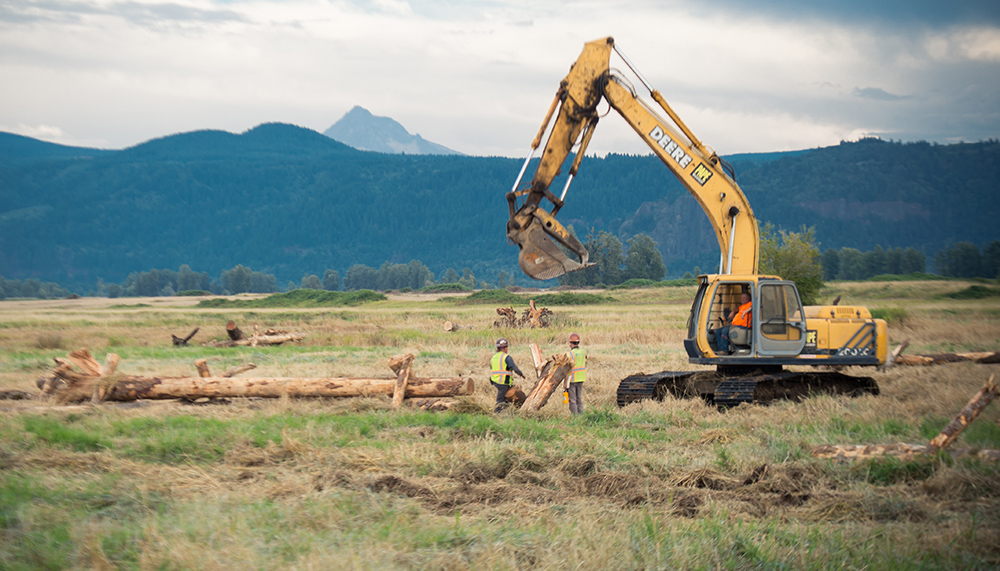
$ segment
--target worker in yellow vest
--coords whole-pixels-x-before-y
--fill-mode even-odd
[[[577,333],[572,333],[569,338],[570,349],[567,355],[573,362],[573,367],[563,382],[564,386],[564,391],[568,393],[568,398],[570,411],[573,415],[583,413],[583,401],[582,397],[583,389],[583,384],[586,379],[587,368],[586,364],[587,356],[586,350],[580,347],[580,337]]]
[[[523,379],[526,377],[516,365],[512,357],[508,353],[508,342],[505,338],[501,338],[496,341],[496,352],[491,359],[491,373],[490,380],[492,385],[497,388],[496,404],[494,412],[500,412],[506,405],[506,392],[512,388],[512,373],[515,373]]]

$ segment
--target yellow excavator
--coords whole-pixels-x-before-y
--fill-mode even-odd
[[[508,242],[519,246],[519,265],[529,277],[545,281],[590,266],[586,247],[556,219],[597,125],[601,102],[618,112],[702,206],[713,227],[721,251],[718,274],[698,276],[698,288],[690,313],[684,347],[691,364],[716,365],[715,372],[665,371],[651,375],[633,375],[621,381],[618,391],[619,406],[647,398],[662,398],[669,393],[679,396],[700,396],[721,407],[784,398],[798,399],[816,392],[879,394],[873,378],[846,375],[838,371],[847,366],[882,366],[887,358],[887,333],[885,320],[874,319],[865,307],[837,305],[803,307],[795,283],[759,273],[759,229],[751,207],[726,163],[698,139],[609,37],[588,43],[558,89],[511,191],[507,194],[510,216],[507,225]],[[614,51],[647,89],[656,107],[639,98],[630,81],[609,65]],[[749,328],[727,327],[726,320],[746,292],[752,303]],[[547,130],[549,135],[529,185],[518,188]],[[576,153],[559,197],[549,188],[572,153]],[[811,366],[806,372],[786,371],[785,366]],[[836,370],[818,371],[815,367],[829,367]]]

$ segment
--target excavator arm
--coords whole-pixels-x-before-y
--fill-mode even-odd
[[[745,196],[737,184],[723,169],[721,159],[698,140],[657,91],[653,90],[608,37],[588,43],[560,86],[512,191],[507,194],[510,213],[507,229],[508,241],[519,246],[519,265],[526,274],[536,279],[551,279],[588,266],[588,250],[555,217],[563,205],[568,188],[577,171],[598,121],[597,106],[604,100],[626,121],[696,199],[708,216],[718,240],[721,253],[720,273],[757,274],[759,239],[756,220]],[[667,119],[637,96],[626,80],[610,70],[611,51],[616,51],[644,84]],[[518,189],[523,174],[554,116],[554,122],[529,186]],[[575,147],[575,156],[560,196],[555,196],[549,188]],[[552,204],[550,212],[542,208],[544,200]]]

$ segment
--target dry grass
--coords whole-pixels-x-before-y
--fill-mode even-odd
[[[958,411],[993,369],[969,364],[855,373],[875,376],[882,395],[855,399],[819,396],[795,403],[740,407],[722,414],[699,400],[671,399],[616,408],[617,381],[633,373],[690,368],[681,347],[690,290],[612,291],[616,304],[558,308],[553,330],[493,330],[493,307],[457,306],[443,296],[401,295],[365,308],[210,311],[193,307],[196,299],[0,301],[0,388],[35,392],[34,382],[68,349],[87,346],[101,359],[109,350],[123,355],[121,370],[134,374],[193,375],[193,359],[204,357],[215,372],[249,361],[259,366],[245,376],[389,376],[388,358],[407,351],[417,354],[414,371],[421,376],[473,375],[479,388],[452,413],[392,412],[387,398],[328,400],[243,400],[200,406],[172,403],[130,408],[114,405],[63,411],[33,408],[48,403],[8,401],[0,420],[0,567],[155,568],[613,568],[995,568],[1000,562],[1000,474],[996,466],[934,458],[915,463],[839,464],[811,459],[808,451],[819,444],[921,442]],[[965,287],[953,281],[904,284],[836,284],[846,303],[906,308],[909,318],[889,331],[894,343],[909,339],[915,351],[1000,349],[1000,300],[950,301],[935,296]],[[527,343],[537,342],[546,354],[563,351],[570,331],[579,332],[590,352],[585,416],[573,418],[556,397],[536,415],[491,414],[494,392],[484,378],[494,338],[506,336],[519,365],[533,380]],[[221,349],[170,347],[170,336],[202,327],[194,343],[222,337],[227,320],[304,332],[307,340],[295,347]],[[1000,448],[1000,409],[988,409],[958,443]],[[60,335],[65,349],[39,347],[38,338]],[[466,326],[453,334],[442,331],[445,319]]]

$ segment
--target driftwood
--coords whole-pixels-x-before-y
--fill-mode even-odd
[[[909,366],[925,366],[959,362],[974,362],[980,364],[995,364],[1000,363],[1000,352],[975,352],[953,353],[943,353],[924,355],[901,355],[902,351],[908,346],[909,342],[905,340],[889,357],[885,365],[887,367],[894,365]]]
[[[536,374],[536,379],[541,378],[544,374],[543,372],[545,365],[548,361],[545,360],[542,354],[541,350],[537,344],[532,343],[529,346],[532,357],[532,359]]]
[[[183,338],[178,337],[172,334],[171,335],[173,345],[178,346],[184,346],[188,345],[188,341],[198,332],[200,328],[196,327],[193,331]]]
[[[501,318],[493,323],[495,328],[510,328],[521,327],[540,328],[547,327],[553,314],[548,308],[537,308],[535,304],[534,300],[529,300],[529,307],[525,309],[519,318],[513,307],[503,307],[495,309],[497,313]]]
[[[304,339],[306,335],[299,333],[280,332],[272,329],[269,329],[262,333],[256,333],[249,338],[245,337],[237,340],[228,340],[208,342],[205,346],[218,347],[256,346],[269,345],[278,345],[292,341],[298,341]]]
[[[456,401],[448,399],[422,399],[414,403],[420,410],[431,411],[445,411],[450,409],[455,406]]]
[[[913,460],[930,455],[941,449],[928,445],[918,445],[902,444],[874,445],[824,445],[816,447],[811,451],[811,455],[816,458],[847,460],[863,460],[877,458],[891,457],[902,460]],[[1000,450],[969,448],[958,448],[945,451],[954,458],[971,457],[993,460],[1000,460]]]
[[[1000,389],[994,381],[995,376],[991,375],[982,389],[976,394],[956,417],[927,445],[900,444],[878,445],[825,445],[814,448],[811,453],[813,457],[837,459],[867,459],[887,456],[908,459],[912,459],[922,455],[933,454],[947,448],[958,436],[1000,393]],[[954,457],[972,456],[985,459],[1000,460],[1000,450],[983,450],[975,448],[947,450]]]
[[[86,351],[73,351],[71,361],[59,359],[53,375],[64,383],[42,383],[43,394],[55,396],[60,402],[78,402],[89,399],[93,401],[131,401],[139,399],[180,399],[251,397],[274,398],[285,397],[345,397],[394,394],[397,379],[365,378],[298,378],[280,377],[241,379],[222,377],[143,377],[119,374],[103,375],[103,367]],[[417,378],[410,376],[406,384],[404,396],[408,398],[445,397],[472,394],[474,386],[472,378]],[[73,369],[75,363],[83,372]]]
[[[572,368],[573,363],[566,354],[558,354],[549,358],[550,363],[546,364],[543,369],[547,368],[545,374],[538,380],[521,408],[522,411],[530,412],[537,411],[546,404],[550,396],[563,381]]]
[[[227,333],[231,341],[237,341],[243,339],[244,335],[237,325],[232,321],[228,321],[226,327]]]
[[[994,380],[995,376],[992,374],[984,386],[967,404],[963,409],[930,443],[932,447],[940,449],[949,446],[966,427],[1000,394],[1000,390]]]
[[[402,404],[411,373],[412,363],[415,356],[409,353],[403,356],[396,357],[390,360],[390,369],[394,371],[397,375],[392,398],[392,408],[398,410]]]
[[[235,376],[242,373],[256,368],[256,365],[252,363],[248,363],[235,367],[225,372],[222,376],[228,378]]]

